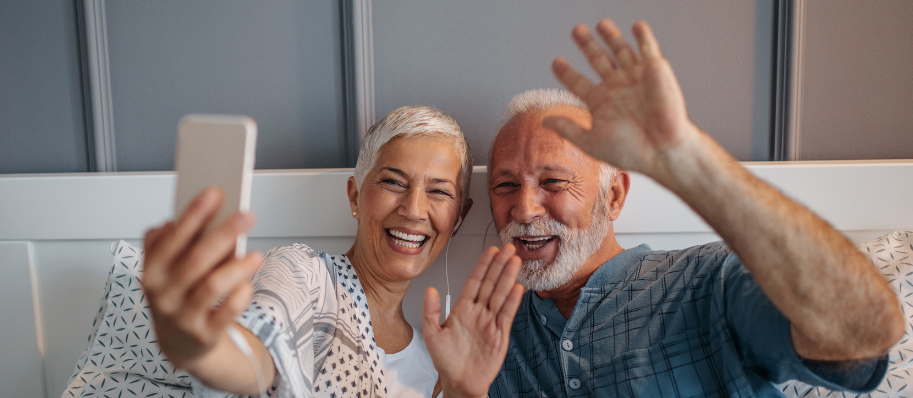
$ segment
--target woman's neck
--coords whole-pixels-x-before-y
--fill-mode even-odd
[[[369,311],[377,345],[389,354],[401,351],[412,341],[412,329],[406,320],[402,308],[402,302],[411,281],[394,281],[386,280],[375,271],[381,268],[371,262],[362,250],[357,250],[357,242],[346,254],[353,267],[367,298]]]

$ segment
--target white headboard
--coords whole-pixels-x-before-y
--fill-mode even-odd
[[[111,262],[110,243],[121,238],[138,246],[146,229],[171,217],[174,180],[173,173],[117,173],[113,174],[13,175],[0,176],[0,315],[0,380],[3,396],[59,396],[86,341]],[[745,163],[754,172],[820,214],[857,243],[896,229],[913,229],[913,160],[895,161]],[[344,188],[351,169],[322,170],[257,171],[254,176],[252,206],[259,222],[251,234],[250,247],[262,250],[297,241],[333,253],[345,252],[352,242],[356,225],[349,212]],[[682,202],[644,176],[633,175],[631,193],[615,228],[623,248],[647,242],[655,249],[674,249],[715,240],[717,236]],[[471,191],[475,206],[450,246],[450,284],[455,298],[483,247],[483,236],[490,219],[484,167],[475,167]],[[434,285],[442,292],[447,289],[442,258],[415,282],[405,301],[408,320],[419,326],[424,287]],[[492,226],[486,244],[497,244]]]

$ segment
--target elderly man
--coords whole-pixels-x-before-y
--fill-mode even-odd
[[[554,74],[573,94],[539,90],[518,95],[510,104],[511,119],[502,127],[491,148],[489,184],[492,212],[503,243],[513,243],[523,263],[519,280],[528,288],[511,329],[506,359],[488,394],[493,397],[612,396],[674,397],[683,396],[781,396],[772,383],[793,379],[837,389],[862,390],[874,388],[886,372],[886,352],[903,335],[903,318],[896,298],[883,279],[849,241],[827,223],[752,175],[688,119],[681,90],[648,25],[640,22],[633,27],[640,53],[633,51],[611,20],[600,21],[596,30],[608,46],[606,51],[585,26],[575,27],[573,37],[602,81],[595,85],[560,58],[553,63]],[[653,251],[644,245],[624,250],[615,239],[612,223],[622,211],[629,185],[628,169],[643,173],[677,194],[711,225],[724,241],[676,251]]]

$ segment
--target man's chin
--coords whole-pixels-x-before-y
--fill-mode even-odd
[[[547,291],[555,289],[567,283],[573,275],[573,270],[563,270],[556,266],[554,262],[549,263],[543,260],[524,260],[518,276],[517,282],[524,286],[527,290],[536,291]]]

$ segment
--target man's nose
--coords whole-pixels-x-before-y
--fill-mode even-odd
[[[403,200],[400,207],[400,214],[406,218],[411,220],[422,221],[427,218],[428,210],[428,201],[424,191],[422,189],[410,188]]]
[[[546,212],[542,204],[539,190],[534,187],[528,186],[524,186],[518,191],[517,202],[513,207],[511,215],[515,221],[522,223],[529,223],[537,218],[545,216]]]

